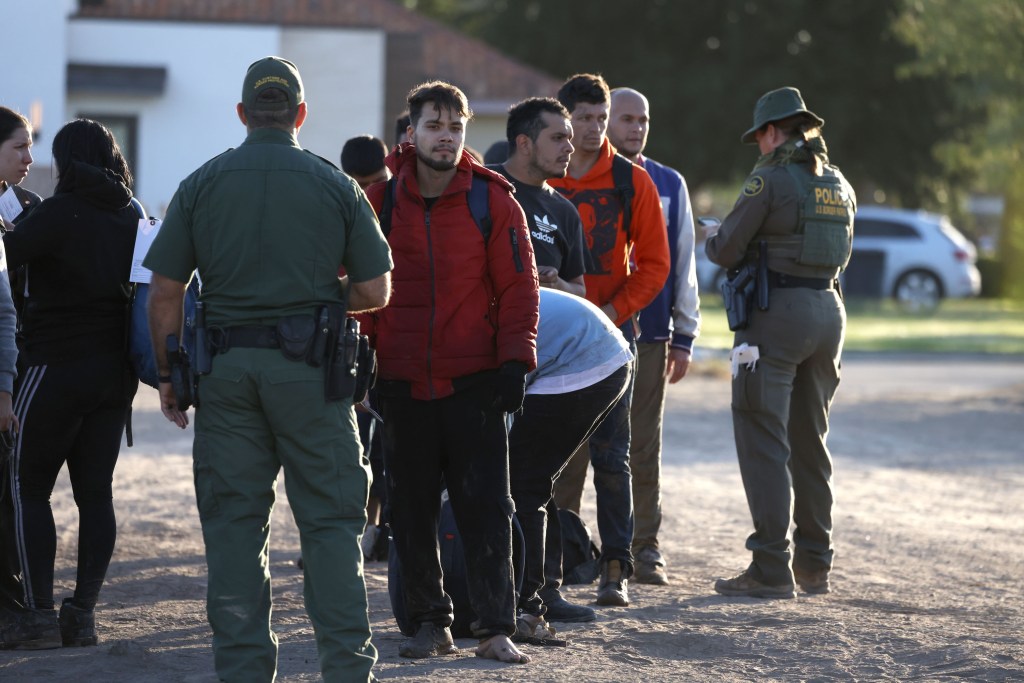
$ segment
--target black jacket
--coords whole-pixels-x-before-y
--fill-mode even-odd
[[[28,264],[28,300],[22,324],[26,365],[47,364],[125,349],[126,313],[130,295],[129,276],[138,221],[137,213],[130,203],[131,192],[116,174],[75,161],[61,180],[67,189],[42,202],[4,238],[10,269]]]

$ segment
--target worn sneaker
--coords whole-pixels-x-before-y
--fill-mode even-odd
[[[631,580],[637,583],[656,585],[665,585],[669,583],[665,567],[665,562],[659,550],[653,546],[648,545],[641,548],[635,555],[635,566]]]
[[[550,603],[545,603],[546,609],[544,617],[548,622],[575,623],[586,623],[596,621],[596,612],[592,608],[585,606],[573,604],[564,598],[560,596]]]
[[[72,598],[65,598],[62,603],[58,619],[63,646],[95,646],[98,641],[95,625],[95,618],[94,611],[80,608],[74,605]]]
[[[628,581],[623,575],[622,566],[620,560],[610,560],[604,565],[597,595],[597,604],[601,606],[629,606],[628,587]]]
[[[831,592],[829,576],[830,573],[828,569],[805,571],[794,569],[794,577],[797,583],[804,592],[812,594],[826,594]]]
[[[449,627],[428,623],[419,624],[416,634],[411,638],[407,639],[399,648],[400,656],[410,658],[424,658],[443,655],[457,654],[458,650],[455,646]]]
[[[546,639],[555,636],[555,631],[545,619],[543,616],[530,615],[524,613],[517,617],[516,624],[516,631],[511,638],[514,642],[523,642],[532,639]]]
[[[744,572],[732,578],[715,580],[714,590],[723,595],[763,598],[786,599],[797,597],[793,584],[786,584],[775,586],[764,584],[751,577],[745,570]]]
[[[34,609],[28,609],[8,613],[0,625],[0,649],[32,650],[41,649],[54,649],[62,647],[61,634],[55,611],[51,609],[38,610]]]

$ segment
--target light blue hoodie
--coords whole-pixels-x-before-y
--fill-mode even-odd
[[[527,394],[558,394],[567,393],[593,385],[609,376],[633,358],[627,342],[611,320],[598,308],[583,298],[542,287],[540,291],[540,313],[537,337],[537,369],[527,375]]]

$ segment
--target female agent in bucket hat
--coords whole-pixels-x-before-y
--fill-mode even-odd
[[[745,144],[752,144],[756,142],[755,137],[756,132],[771,122],[780,121],[799,114],[804,114],[817,127],[824,126],[824,120],[806,108],[804,101],[799,90],[792,87],[783,87],[764,94],[757,102],[754,109],[754,125],[742,135],[741,142]]]
[[[835,280],[849,258],[855,195],[840,171],[830,164],[820,130],[824,120],[808,110],[797,88],[785,87],[764,94],[755,105],[753,126],[740,138],[745,143],[756,142],[762,154],[717,234],[708,239],[705,249],[710,260],[729,269],[755,263],[763,249],[768,277],[757,279],[770,290],[766,308],[752,309],[745,327],[736,331],[734,347],[746,346],[747,361],[733,363],[732,409],[737,456],[755,530],[745,542],[753,557],[747,569],[735,577],[717,580],[713,588],[723,595],[764,598],[793,598],[797,584],[806,593],[828,593],[834,551],[832,544],[832,461],[825,443],[830,405],[839,382],[839,364],[846,318]],[[787,535],[792,521],[796,526],[791,547]]]

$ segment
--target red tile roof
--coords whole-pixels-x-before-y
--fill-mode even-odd
[[[405,8],[392,0],[80,0],[76,18],[126,19],[152,21],[239,23],[326,27],[383,29],[390,33],[419,35],[423,41],[422,77],[449,80],[462,88],[471,101],[514,101],[531,96],[553,96],[561,83],[557,79],[508,57],[488,45]]]

